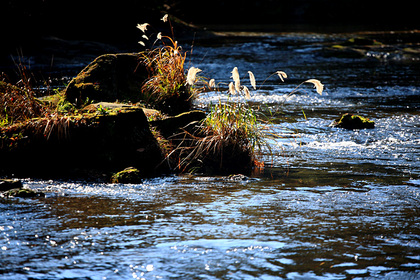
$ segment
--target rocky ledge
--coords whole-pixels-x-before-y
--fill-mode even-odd
[[[97,176],[101,174],[121,170],[129,166],[134,166],[140,170],[143,176],[155,176],[169,171],[168,167],[165,163],[165,158],[157,141],[150,130],[148,121],[141,107],[124,105],[101,103],[93,112],[88,110],[77,115],[49,117],[35,119],[10,127],[2,132],[0,139],[0,172],[7,174],[14,174],[18,176],[44,176],[48,177],[57,176]],[[91,110],[96,105],[90,105]]]

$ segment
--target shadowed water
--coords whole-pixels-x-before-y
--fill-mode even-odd
[[[271,119],[270,128],[280,137],[269,140],[271,152],[264,155],[266,168],[249,178],[233,180],[226,177],[186,176],[172,176],[147,180],[140,184],[130,185],[51,181],[24,179],[24,185],[47,193],[45,198],[23,199],[0,199],[0,279],[420,279],[420,165],[419,62],[363,58],[328,58],[318,55],[322,44],[338,39],[329,35],[290,34],[283,36],[264,36],[238,40],[224,40],[207,45],[195,46],[190,64],[203,70],[202,74],[227,84],[233,67],[238,67],[243,84],[251,88],[247,79],[247,71],[253,71],[260,85],[267,76],[278,70],[285,71],[290,77],[283,84],[274,75],[259,89],[251,92],[251,104]],[[375,121],[376,129],[348,131],[327,126],[339,115],[346,112],[359,113]],[[326,94],[319,96],[308,84],[296,95],[286,97],[296,85],[309,78],[317,78],[326,85]],[[229,97],[213,92],[201,94],[196,104],[200,107]],[[246,102],[242,97],[230,97],[239,102]]]

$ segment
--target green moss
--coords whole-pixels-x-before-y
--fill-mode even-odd
[[[382,45],[382,43],[373,39],[365,37],[353,37],[355,38],[351,38],[345,43],[348,45],[368,45]]]
[[[12,189],[7,191],[3,193],[3,196],[10,197],[19,197],[23,198],[36,197],[43,197],[46,195],[43,193],[37,192],[33,190],[25,188],[18,188],[16,189]]]
[[[131,167],[123,170],[119,172],[114,174],[111,178],[111,182],[114,183],[120,183],[124,184],[131,183],[140,183],[142,179],[142,178],[141,174],[139,170],[133,167]]]
[[[332,124],[333,127],[338,127],[348,129],[357,129],[374,128],[375,122],[368,119],[369,118],[362,117],[358,115],[355,115],[347,113],[343,115],[339,119],[335,120]]]

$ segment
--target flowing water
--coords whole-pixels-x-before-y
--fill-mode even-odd
[[[228,98],[225,91],[233,67],[238,67],[243,84],[251,88],[247,79],[247,70],[256,75],[258,89],[251,92],[250,104],[272,119],[268,126],[278,137],[269,139],[271,152],[264,152],[265,168],[249,178],[208,177],[197,175],[171,176],[146,180],[141,184],[111,184],[23,179],[23,185],[47,193],[45,198],[21,199],[0,199],[0,279],[420,279],[420,61],[405,58],[386,51],[382,53],[374,52],[367,58],[336,58],[319,55],[325,44],[337,40],[345,40],[347,35],[301,34],[261,35],[245,38],[234,37],[195,46],[189,65],[201,68],[205,76],[216,79],[222,92],[207,92],[199,96],[196,104],[199,108]],[[349,131],[328,126],[334,119],[347,112],[360,114],[376,121],[375,129]],[[310,84],[303,85],[296,95],[287,96],[298,84],[309,78],[317,78],[325,84],[325,93],[319,96]],[[275,75],[263,82],[274,71],[285,71],[289,77],[283,84]],[[229,97],[233,101],[246,102],[242,97]]]

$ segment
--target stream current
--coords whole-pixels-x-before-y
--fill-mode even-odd
[[[25,186],[47,193],[45,198],[21,199],[0,198],[0,279],[293,279],[420,279],[420,61],[400,57],[386,50],[382,53],[374,52],[363,58],[328,57],[321,55],[325,44],[338,40],[348,40],[347,35],[310,34],[255,34],[248,38],[231,37],[195,45],[188,65],[202,69],[203,76],[214,78],[222,91],[202,93],[196,102],[197,108],[228,99],[226,92],[233,67],[238,67],[242,84],[250,88],[247,71],[253,71],[257,81],[257,90],[251,90],[250,104],[272,120],[268,125],[277,137],[268,140],[272,152],[264,151],[265,168],[251,177],[235,180],[226,177],[194,175],[171,176],[146,180],[141,184],[110,184],[22,179]],[[328,126],[332,121],[347,112],[359,114],[375,121],[375,129],[349,131]],[[304,84],[296,94],[287,96],[298,84],[310,78],[317,78],[326,86],[323,95],[319,96],[310,84]],[[283,83],[275,75],[263,83],[266,78],[276,71],[285,71],[289,76]],[[230,100],[245,103],[244,97],[232,96]]]

